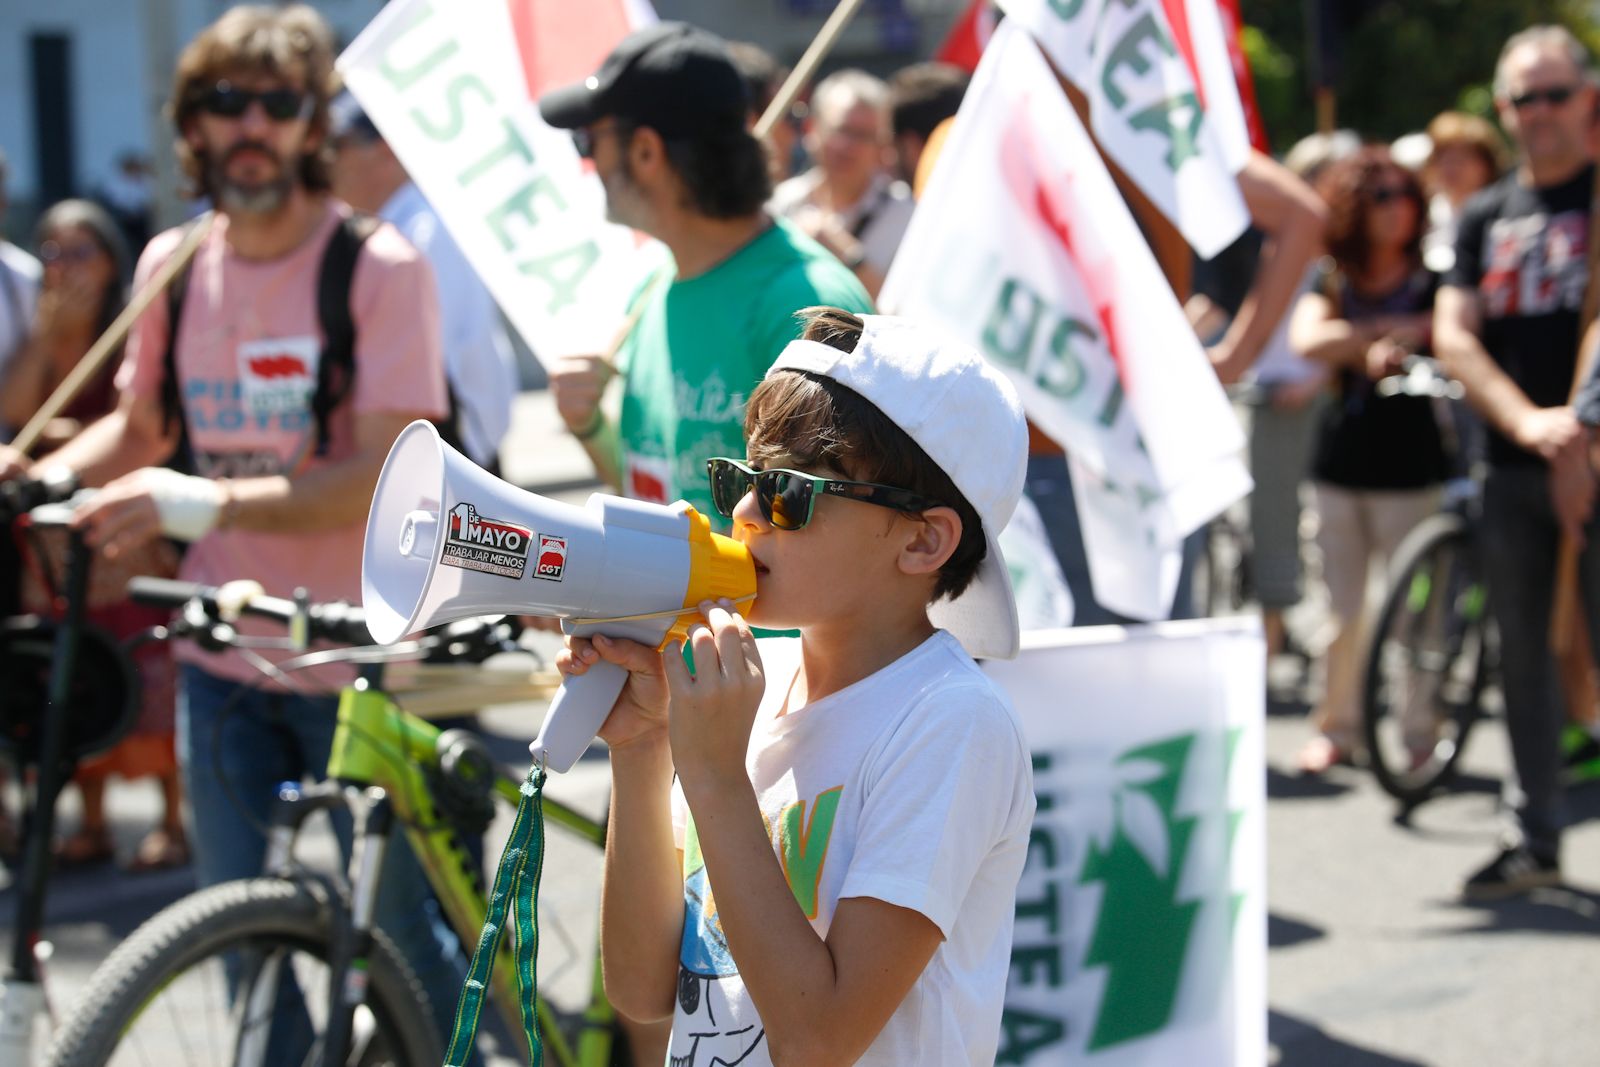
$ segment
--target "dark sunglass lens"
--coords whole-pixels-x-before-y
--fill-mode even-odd
[[[1544,98],[1552,105],[1558,106],[1567,102],[1572,95],[1573,91],[1568,88],[1558,88],[1545,91]]]
[[[279,89],[262,92],[259,97],[268,116],[275,120],[286,121],[299,116],[303,101],[302,94],[286,89]]]
[[[724,517],[731,518],[734,509],[742,495],[742,481],[741,472],[725,461],[712,460],[709,466],[710,483],[713,503],[718,512]]]
[[[781,472],[773,472],[774,488],[771,521],[775,528],[793,531],[804,527],[809,516],[812,483],[807,479],[797,477]]]
[[[243,114],[249,105],[253,95],[228,86],[218,86],[211,91],[206,102],[207,109],[217,115],[227,117],[237,117]]]

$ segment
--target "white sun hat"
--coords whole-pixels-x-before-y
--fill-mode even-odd
[[[988,550],[971,584],[958,598],[937,600],[929,609],[930,621],[954,635],[974,658],[1013,658],[1019,650],[1020,628],[1010,577],[997,540],[1021,498],[1026,470],[1028,439],[1023,409],[1012,385],[971,346],[903,318],[863,315],[864,332],[850,353],[817,341],[791,341],[767,373],[802,371],[825,376],[860,394],[905,432],[946,474],[979,515]]]

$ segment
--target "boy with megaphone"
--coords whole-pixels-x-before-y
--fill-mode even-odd
[[[1018,652],[1018,616],[997,538],[1021,495],[1027,446],[1023,412],[1011,386],[974,351],[904,321],[817,307],[747,402],[748,458],[708,461],[713,501],[756,561],[758,592],[747,623],[728,600],[700,605],[704,622],[689,630],[692,672],[675,642],[664,651],[608,637],[572,638],[557,663],[570,676],[605,661],[626,667],[630,678],[604,726],[614,782],[601,913],[606,992],[619,1012],[641,1021],[673,1019],[671,1064],[991,1064],[995,1058],[1011,943],[1014,899],[1034,810],[1030,755],[1013,708],[972,659]],[[800,637],[755,641],[749,625],[798,630]]]

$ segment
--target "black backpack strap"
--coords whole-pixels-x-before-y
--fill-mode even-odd
[[[193,261],[192,257],[175,275],[167,288],[168,328],[164,350],[164,371],[161,389],[161,401],[164,432],[170,432],[176,422],[178,432],[177,444],[167,465],[184,473],[194,473],[194,465],[187,418],[183,408],[176,362],[176,342]],[[184,224],[177,248],[181,247],[195,227],[201,224],[203,216]]]
[[[363,244],[381,224],[381,220],[371,215],[354,214],[343,219],[330,238],[321,262],[317,286],[318,315],[325,339],[318,368],[317,384],[311,403],[316,435],[315,455],[326,455],[329,438],[329,420],[332,413],[349,395],[355,375],[354,350],[356,331],[350,307],[350,297],[354,272]]]

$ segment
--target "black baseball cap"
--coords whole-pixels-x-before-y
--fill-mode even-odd
[[[604,60],[596,73],[585,80],[547,92],[538,99],[542,119],[555,128],[576,129],[611,115],[655,130],[664,137],[678,137],[700,132],[715,132],[744,128],[748,102],[747,88],[720,37],[680,22],[662,22],[631,33]]]

